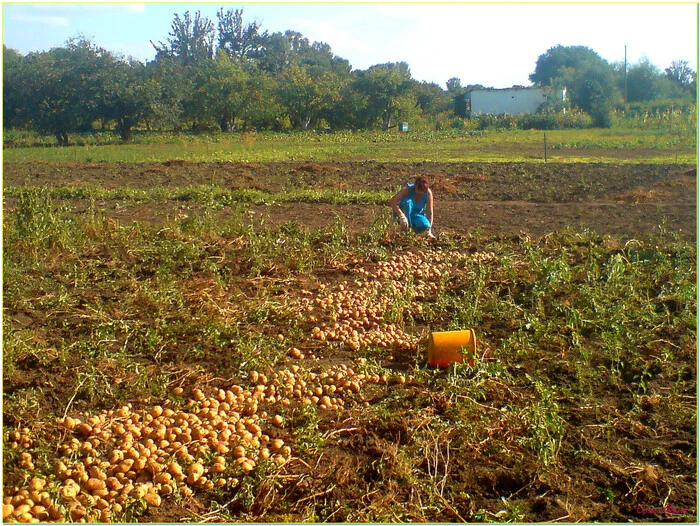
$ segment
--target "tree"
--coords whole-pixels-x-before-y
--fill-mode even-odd
[[[245,130],[251,127],[269,128],[277,124],[284,110],[275,96],[278,89],[278,83],[276,78],[266,72],[253,69],[245,87],[245,91],[246,99],[241,111],[242,124],[241,129]]]
[[[108,80],[106,84],[105,99],[102,116],[107,119],[115,122],[122,141],[127,141],[131,139],[134,127],[146,120],[151,111],[151,102],[157,98],[158,86],[147,78],[147,71],[145,66],[137,61],[127,61],[121,60],[114,63],[108,76]]]
[[[584,46],[567,46],[557,45],[538,57],[536,64],[535,71],[528,77],[532,82],[541,86],[554,86],[561,78],[563,70],[569,70],[580,71],[589,69],[593,67],[597,69],[609,69],[610,65],[601,57],[595,52],[589,48]]]
[[[359,72],[357,78],[353,84],[355,89],[364,99],[364,108],[367,123],[381,122],[382,131],[387,131],[392,125],[392,120],[400,110],[408,104],[407,97],[409,93],[411,74],[407,63],[402,62],[398,63],[389,63],[372,66],[366,70]]]
[[[208,68],[206,82],[200,88],[204,93],[207,100],[206,104],[208,113],[218,124],[221,132],[229,132],[233,130],[237,118],[241,117],[250,101],[250,85],[251,73],[245,69],[239,61],[230,61],[224,49],[220,48],[214,61]]]
[[[679,60],[672,62],[671,66],[665,69],[666,78],[679,88],[681,92],[687,96],[690,96],[694,101],[696,98],[696,72],[689,67],[687,61]]]
[[[461,83],[461,79],[455,77],[451,77],[446,83],[447,93],[452,94],[459,93],[463,89]]]
[[[18,51],[3,46],[3,126],[7,128],[23,126],[29,122],[28,109],[25,100],[27,93],[26,87],[28,80],[25,73],[25,68],[23,64],[24,58]]]
[[[192,69],[190,75],[192,79],[192,89],[188,92],[183,100],[183,113],[182,118],[189,126],[192,131],[207,131],[213,116],[211,110],[211,97],[209,88],[210,82],[210,72],[214,66],[212,62],[202,63],[197,69]]]
[[[582,72],[583,82],[577,85],[576,95],[576,99],[572,99],[576,105],[591,115],[594,125],[598,127],[607,128],[611,127],[614,107],[613,101],[609,94],[614,90],[612,77],[606,71],[593,67]]]
[[[449,92],[445,92],[438,84],[434,83],[412,81],[411,89],[416,99],[417,104],[421,111],[425,115],[435,115],[448,111],[451,105],[451,100]]]
[[[202,92],[203,72],[212,60],[214,55],[215,28],[213,22],[197,12],[193,19],[188,10],[183,17],[176,13],[172,25],[172,29],[167,44],[160,43],[157,45],[151,42],[157,52],[155,62],[165,64],[165,69],[176,75],[176,84],[171,88],[166,85],[168,80],[165,76],[158,79],[163,89],[164,98],[172,100],[176,105],[179,117],[174,129],[180,129],[183,120],[189,121],[194,129],[206,119],[205,110],[205,96]]]
[[[334,55],[328,44],[316,42],[312,43],[300,33],[288,30],[283,33],[266,34],[262,40],[262,46],[256,55],[258,65],[261,69],[274,75],[278,75],[288,68],[295,64],[302,65],[311,65],[345,75],[349,75],[351,67],[348,61]]]
[[[197,66],[205,60],[214,58],[214,41],[215,31],[214,24],[206,17],[202,17],[198,10],[193,20],[188,10],[181,19],[176,13],[172,25],[172,29],[167,44],[162,43],[156,44],[150,41],[157,53],[156,59],[163,57],[176,57],[184,66]]]
[[[563,46],[559,45],[550,49],[538,58],[535,70],[529,77],[531,81],[541,86],[550,86],[557,89],[566,88],[570,100],[573,105],[591,114],[595,122],[602,126],[609,126],[611,122],[613,109],[619,98],[619,92],[615,82],[615,72],[611,65],[591,49],[584,46]]]
[[[659,95],[660,81],[662,78],[662,74],[658,67],[654,66],[645,56],[629,68],[627,74],[627,102],[642,102],[651,100],[655,98]]]
[[[292,64],[293,60],[293,53],[291,43],[288,37],[289,31],[285,34],[278,32],[271,34],[266,34],[262,41],[262,46],[255,55],[256,63],[259,69],[273,75],[278,75]]]
[[[326,117],[340,97],[343,83],[341,78],[332,71],[307,64],[299,65],[295,64],[287,68],[280,76],[277,93],[279,101],[289,114],[294,125],[304,130],[310,129],[320,118]]]
[[[258,21],[247,24],[243,24],[243,9],[224,11],[222,7],[217,13],[218,23],[218,48],[223,49],[231,60],[235,60],[243,62],[253,58],[260,51],[267,36],[267,31],[261,34],[259,31],[261,25]]]
[[[687,87],[693,84],[696,80],[696,74],[688,65],[687,61],[681,60],[671,62],[671,66],[665,69],[665,73],[667,77],[677,82],[683,87]]]
[[[340,98],[335,103],[332,108],[325,117],[329,125],[333,128],[362,129],[370,126],[372,120],[369,116],[366,110],[368,97],[364,94],[357,92],[354,85],[356,81],[357,74],[351,74],[349,78],[344,80],[343,84],[340,91]]]
[[[106,91],[106,77],[115,59],[113,55],[105,50],[94,45],[83,37],[68,40],[65,48],[54,48],[48,52],[28,54],[23,61],[23,67],[27,76],[26,104],[29,109],[29,116],[37,129],[43,133],[52,133],[60,145],[67,145],[69,141],[68,134],[81,129],[88,129],[93,120],[100,117]]]
[[[446,84],[448,94],[451,100],[450,107],[456,117],[466,118],[468,114],[467,95],[467,89],[462,86],[460,78],[453,77],[448,80]]]
[[[152,127],[161,128],[171,127],[178,132],[182,127],[182,120],[184,113],[184,107],[194,88],[194,80],[189,73],[189,69],[184,66],[174,57],[161,56],[146,65],[146,75],[147,81],[151,88],[144,91],[148,98],[147,110],[144,120],[148,129]]]
[[[340,75],[348,75],[352,68],[347,60],[337,56],[333,53],[331,48],[328,44],[321,42],[313,42],[310,46],[306,47],[302,52],[298,53],[298,59],[299,63],[304,65],[313,66],[320,69],[329,70]]]

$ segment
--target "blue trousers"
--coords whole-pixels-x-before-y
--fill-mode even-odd
[[[422,209],[417,209],[417,208],[412,198],[408,197],[399,201],[399,207],[408,219],[409,225],[416,233],[421,233],[431,228],[431,224],[425,215]]]

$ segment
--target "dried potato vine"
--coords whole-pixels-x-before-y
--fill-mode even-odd
[[[250,387],[236,385],[210,393],[195,388],[181,411],[158,405],[137,411],[131,404],[88,417],[68,416],[58,418],[54,424],[62,433],[54,463],[54,480],[34,476],[24,488],[17,487],[3,497],[3,518],[21,522],[98,520],[106,523],[119,516],[129,504],[139,500],[149,507],[158,508],[171,494],[190,495],[199,488],[234,487],[263,460],[282,466],[291,459],[292,449],[280,438],[271,438],[267,426],[277,429],[285,427],[283,415],[275,414],[268,418],[266,406],[288,407],[295,403],[312,404],[325,411],[342,411],[348,399],[357,400],[366,384],[406,383],[405,376],[360,372],[365,359],[357,358],[358,370],[343,363],[318,373],[294,365],[268,376],[254,371],[249,374]],[[416,351],[418,339],[385,320],[385,314],[391,308],[392,294],[428,297],[438,293],[442,274],[458,271],[457,261],[465,256],[455,253],[411,253],[395,256],[371,270],[355,268],[358,280],[352,283],[345,281],[330,289],[321,283],[319,296],[303,290],[298,309],[312,321],[323,320],[309,335],[315,340],[340,342],[354,350],[371,345]],[[33,440],[29,428],[10,432],[10,447],[23,450],[19,457],[19,468],[35,470],[31,451]],[[294,359],[305,358],[305,353],[292,346],[287,354]],[[408,302],[413,313],[422,311],[420,302]],[[181,387],[174,387],[173,394],[179,397],[185,393]]]

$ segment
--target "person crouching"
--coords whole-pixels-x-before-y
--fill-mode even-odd
[[[411,229],[418,234],[426,235],[431,239],[435,238],[432,232],[433,212],[433,194],[426,179],[420,176],[415,179],[413,184],[407,184],[391,198],[388,204],[393,211],[403,229],[407,230]]]

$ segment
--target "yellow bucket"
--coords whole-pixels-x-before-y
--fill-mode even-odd
[[[448,367],[450,363],[455,362],[462,363],[466,358],[470,366],[474,366],[476,355],[476,339],[474,329],[443,332],[432,332],[429,337],[428,346],[427,361],[430,366],[439,366],[444,368]]]

